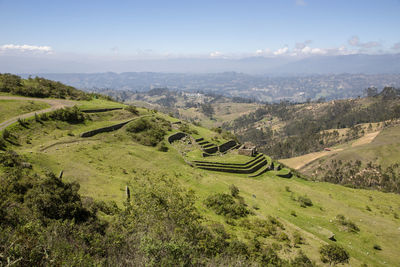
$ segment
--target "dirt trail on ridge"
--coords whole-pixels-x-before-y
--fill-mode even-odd
[[[26,97],[10,96],[0,96],[0,100],[14,100],[33,101],[37,101],[44,102],[50,105],[52,107],[44,109],[31,112],[19,115],[9,119],[0,123],[0,131],[4,129],[10,125],[18,121],[18,119],[23,119],[31,117],[36,113],[36,114],[40,114],[52,111],[66,107],[71,107],[75,105],[74,101],[69,100],[57,99],[35,98]]]

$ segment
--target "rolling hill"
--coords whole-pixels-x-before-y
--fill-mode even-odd
[[[143,108],[132,108],[102,99],[75,102],[80,108],[69,108],[43,114],[36,118],[25,119],[6,128],[10,135],[5,138],[6,152],[1,152],[2,214],[7,220],[0,221],[1,233],[1,261],[16,261],[17,265],[45,263],[49,260],[61,264],[75,265],[84,262],[91,264],[128,265],[135,263],[139,265],[236,265],[240,266],[272,264],[276,265],[313,266],[308,258],[318,265],[328,265],[321,261],[320,248],[328,244],[337,244],[350,254],[350,266],[360,266],[365,263],[371,266],[394,266],[399,262],[398,245],[400,238],[400,198],[398,194],[351,188],[324,182],[307,181],[299,177],[283,178],[278,175],[289,171],[278,167],[279,163],[270,158],[267,153],[256,158],[239,155],[236,149],[223,153],[218,150],[207,157],[201,156],[207,148],[218,147],[230,140],[230,135],[224,131],[213,131],[178,119],[156,111]],[[392,145],[384,141],[392,138],[388,127],[369,146]],[[249,177],[249,173],[237,173],[237,170],[248,170],[260,163],[265,164],[253,174],[267,170],[256,177]],[[180,132],[192,137],[169,142],[169,137]],[[21,219],[15,221],[14,214],[19,214]],[[32,251],[29,257],[24,255],[28,251]],[[353,148],[360,149],[365,145]]]

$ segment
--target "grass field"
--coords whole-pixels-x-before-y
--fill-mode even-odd
[[[13,117],[34,111],[35,111],[48,108],[51,106],[49,104],[37,101],[32,101],[12,100],[8,100],[0,99],[0,122],[5,121]]]
[[[400,242],[400,220],[395,218],[395,214],[400,214],[400,195],[372,191],[352,189],[337,185],[307,181],[298,178],[286,179],[277,177],[275,172],[269,172],[256,178],[249,178],[245,175],[212,172],[193,168],[186,164],[180,154],[173,145],[166,144],[169,148],[168,152],[160,152],[156,148],[136,144],[123,128],[115,132],[100,134],[90,138],[80,138],[78,133],[134,117],[130,112],[122,110],[93,115],[91,120],[81,124],[72,124],[50,121],[41,124],[32,122],[27,129],[15,124],[13,131],[22,144],[11,148],[27,156],[34,166],[34,170],[43,173],[49,170],[57,174],[63,169],[65,181],[79,181],[81,194],[103,200],[112,200],[123,206],[125,186],[133,179],[141,175],[159,174],[174,177],[186,188],[194,190],[197,196],[196,205],[206,219],[205,223],[220,222],[231,232],[236,233],[242,240],[248,237],[242,226],[227,224],[224,218],[207,209],[203,202],[209,195],[218,192],[229,192],[229,185],[236,184],[249,208],[258,207],[253,217],[266,218],[270,215],[277,217],[284,225],[291,238],[297,230],[305,240],[305,244],[296,247],[271,237],[262,239],[263,243],[280,245],[279,254],[285,258],[292,257],[301,249],[312,259],[321,264],[318,250],[321,245],[329,242],[326,232],[333,232],[336,236],[337,242],[348,250],[351,256],[350,266],[359,266],[364,262],[371,266],[396,266],[400,261],[398,246]],[[373,157],[379,150],[383,156],[394,144],[399,128],[394,127],[385,129],[370,144],[351,148],[357,150],[365,157]],[[360,233],[351,233],[344,231],[336,222],[334,217],[341,213],[356,224],[360,229]],[[216,133],[200,127],[193,127],[208,140],[216,137]],[[306,196],[312,200],[314,206],[303,208],[296,199],[300,196]],[[245,159],[231,153],[223,160],[240,162]],[[100,107],[101,103],[84,103],[84,107]],[[366,153],[365,146],[375,147],[372,153]],[[379,251],[373,249],[374,244],[380,245],[383,249]],[[156,114],[172,121],[177,120],[162,114]],[[140,115],[153,114],[143,109]],[[115,103],[107,103],[108,108]],[[368,204],[370,211],[365,208]]]

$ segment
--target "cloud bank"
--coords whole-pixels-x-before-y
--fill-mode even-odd
[[[0,45],[0,51],[5,51],[24,52],[33,52],[50,53],[53,51],[51,47],[49,46],[45,46],[27,45],[28,44],[20,45],[10,44]]]

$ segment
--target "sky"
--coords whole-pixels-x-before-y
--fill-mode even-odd
[[[225,0],[187,0],[183,1],[165,0],[122,1],[84,0],[0,0],[0,55],[11,55],[62,58],[118,58],[141,59],[164,58],[240,58],[256,56],[274,57],[285,56],[303,57],[313,55],[339,55],[360,53],[373,54],[400,53],[400,0]]]

